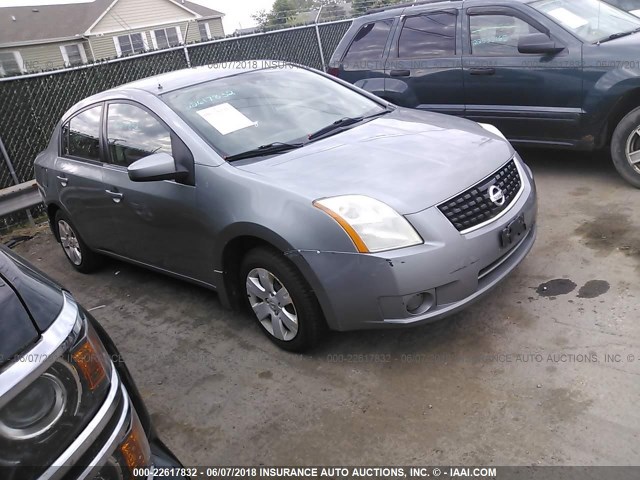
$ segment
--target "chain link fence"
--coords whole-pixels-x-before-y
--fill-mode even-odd
[[[351,24],[351,20],[302,27],[196,44],[119,59],[103,61],[90,65],[72,69],[54,71],[0,80],[0,103],[2,110],[0,117],[0,138],[4,143],[10,161],[13,165],[19,181],[24,182],[33,179],[33,163],[36,155],[46,147],[56,124],[66,110],[82,99],[99,92],[142,78],[191,66],[200,66],[235,61],[262,59],[294,62],[318,69],[324,69],[321,51],[327,63],[340,40]],[[0,159],[0,190],[15,184],[4,159]],[[22,219],[22,215],[15,215],[0,222],[6,225]]]

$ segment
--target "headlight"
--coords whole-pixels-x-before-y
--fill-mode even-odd
[[[314,206],[324,211],[337,221],[351,239],[359,252],[364,253],[376,252],[412,246],[423,243],[422,239],[406,219],[386,204],[372,198],[360,195],[346,195],[313,201]]]
[[[38,378],[22,392],[0,412],[0,434],[9,438],[18,439],[27,439],[36,437],[44,433],[58,421],[64,412],[67,399],[67,392],[60,379],[52,373],[47,372]]]
[[[505,136],[498,128],[491,124],[479,123],[479,125],[489,132],[494,134],[504,139],[504,140],[508,140]]]
[[[0,409],[0,466],[33,466],[33,471],[27,476],[37,476],[61,454],[80,433],[94,416],[106,398],[111,382],[112,363],[96,332],[87,321],[82,313],[78,312],[77,320],[67,344],[71,347],[52,363],[48,369],[34,380]],[[18,361],[42,361],[41,357],[32,359],[28,353]],[[14,478],[27,478],[16,471]]]

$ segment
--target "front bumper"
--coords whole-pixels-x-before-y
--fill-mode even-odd
[[[535,185],[530,170],[520,162],[523,192],[503,216],[470,233],[460,234],[436,206],[406,217],[426,241],[423,245],[375,254],[309,251],[290,252],[289,256],[305,275],[317,295],[330,328],[338,331],[418,325],[432,322],[462,310],[488,293],[506,277],[526,256],[534,244],[537,231],[537,205]],[[507,247],[501,247],[500,233],[515,219],[523,215],[528,230],[519,241]],[[425,300],[424,305],[412,313],[408,310],[408,299],[419,293]]]

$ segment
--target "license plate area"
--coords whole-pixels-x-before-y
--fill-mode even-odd
[[[522,239],[527,230],[527,226],[524,217],[524,215],[520,215],[501,231],[500,236],[501,247],[506,247],[518,242]]]

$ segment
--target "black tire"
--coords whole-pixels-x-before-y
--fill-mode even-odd
[[[611,142],[611,153],[614,165],[617,170],[624,179],[636,188],[640,188],[640,165],[632,166],[627,156],[627,144],[631,141],[635,148],[640,149],[640,135],[633,134],[640,126],[640,108],[636,108],[624,117],[617,126],[614,132]]]
[[[255,318],[262,330],[270,340],[282,349],[294,352],[301,352],[309,349],[318,344],[328,330],[321,308],[314,293],[298,269],[281,253],[267,247],[258,247],[248,252],[242,262],[240,270],[240,290],[246,298],[245,302],[250,314]],[[253,309],[251,299],[246,286],[249,275],[257,269],[264,269],[273,275],[276,285],[280,285],[288,291],[292,305],[286,307],[290,311],[294,311],[297,317],[297,331],[293,337],[285,340],[278,338],[268,330]],[[273,321],[273,316],[265,317],[264,321],[270,325]],[[267,308],[267,302],[256,299],[258,303],[264,303],[263,307]],[[292,331],[285,329],[288,335],[292,335]],[[270,313],[277,313],[273,309]]]
[[[63,211],[58,210],[55,216],[54,225],[56,235],[61,244],[65,256],[74,269],[82,273],[90,273],[98,269],[103,263],[104,257],[90,250],[81,237],[73,223]],[[62,237],[66,236],[60,229],[64,230],[65,225],[77,241],[77,248],[80,253],[80,259],[73,258],[64,246],[64,242],[68,239]],[[64,221],[64,226],[60,223]]]

